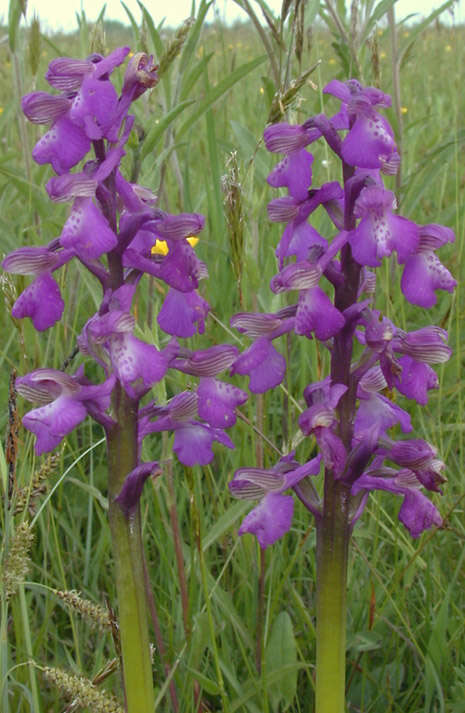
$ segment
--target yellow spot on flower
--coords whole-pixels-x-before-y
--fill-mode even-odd
[[[169,249],[166,241],[157,239],[154,246],[151,249],[151,255],[160,255],[165,256],[169,253]],[[199,238],[193,236],[187,237],[187,241],[193,248],[199,242]]]
[[[2,114],[4,110],[3,107],[0,106],[0,116]]]
[[[260,87],[260,94],[262,94],[263,96],[264,92],[264,88],[262,87]]]
[[[404,106],[401,107],[401,112],[402,114],[406,114],[408,112],[408,108]]]
[[[452,50],[452,46],[448,44],[445,47],[446,52],[451,52]]]
[[[333,58],[330,58],[328,63],[331,65],[335,65],[336,63],[336,59],[332,57]]]
[[[380,56],[381,60],[382,59],[386,58],[386,53],[383,51],[382,51],[379,56]]]
[[[169,250],[168,246],[166,242],[167,241],[161,241],[157,239],[154,246],[151,249],[151,253],[154,255],[162,255],[164,256],[168,254]]]

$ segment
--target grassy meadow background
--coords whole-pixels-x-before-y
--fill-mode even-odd
[[[456,230],[456,243],[441,250],[440,257],[459,282],[455,294],[439,293],[437,305],[430,311],[414,308],[401,299],[397,266],[386,261],[378,272],[377,305],[401,327],[413,329],[433,323],[447,328],[454,353],[449,363],[437,368],[441,384],[422,408],[398,399],[411,413],[416,435],[436,445],[447,467],[443,497],[434,495],[445,525],[413,541],[397,519],[400,499],[374,494],[354,532],[349,579],[347,711],[370,713],[465,713],[465,486],[464,463],[465,398],[463,394],[464,325],[465,127],[465,28],[440,20],[397,25],[394,37],[385,12],[391,3],[360,2],[351,13],[338,0],[335,17],[313,0],[296,11],[292,2],[285,25],[263,23],[259,34],[252,21],[230,27],[204,21],[208,3],[201,2],[194,25],[179,32],[165,31],[143,7],[142,18],[128,18],[128,28],[103,20],[91,26],[82,15],[75,35],[43,36],[35,23],[18,28],[19,4],[0,33],[0,253],[5,254],[21,245],[44,244],[59,235],[69,207],[49,202],[44,186],[53,171],[34,164],[29,154],[43,128],[26,124],[18,107],[21,94],[48,87],[43,77],[50,59],[62,55],[81,57],[125,44],[154,54],[162,66],[160,85],[134,105],[137,121],[123,162],[126,175],[157,192],[160,207],[171,212],[196,211],[206,214],[206,226],[196,250],[209,267],[210,278],[200,288],[212,307],[205,334],[190,340],[196,348],[218,342],[244,343],[228,327],[230,315],[239,310],[272,311],[284,306],[283,297],[271,294],[268,284],[276,268],[274,252],[282,227],[267,221],[266,203],[278,194],[264,180],[278,158],[266,152],[260,137],[269,118],[298,122],[324,110],[334,114],[339,103],[321,93],[329,79],[356,76],[399,97],[387,114],[402,145],[402,176],[387,181],[398,196],[400,214],[420,223],[442,222]],[[165,461],[164,475],[146,484],[142,500],[144,538],[153,599],[151,632],[158,711],[248,713],[310,713],[313,709],[315,594],[315,532],[307,512],[297,503],[292,531],[269,550],[263,563],[253,536],[237,537],[240,520],[251,505],[231,498],[226,485],[237,466],[275,463],[277,454],[296,446],[298,459],[308,459],[314,443],[298,440],[297,420],[305,384],[325,376],[328,358],[316,341],[278,345],[290,363],[285,388],[259,398],[250,398],[231,434],[236,450],[219,449],[210,467],[186,469],[170,457],[170,435],[145,441],[143,457]],[[95,681],[100,691],[121,697],[115,640],[108,622],[108,604],[115,608],[110,539],[106,516],[106,458],[101,428],[87,419],[51,458],[35,458],[32,436],[17,424],[29,405],[9,394],[10,377],[45,365],[74,372],[83,359],[74,353],[78,332],[100,303],[98,284],[74,263],[58,273],[67,308],[60,324],[38,335],[27,320],[17,322],[9,316],[11,304],[30,278],[2,276],[4,307],[0,314],[2,473],[2,582],[0,638],[0,710],[4,713],[57,713],[79,709],[65,694],[66,678],[43,673],[46,666]],[[140,290],[136,308],[140,335],[160,347],[167,339],[158,331],[155,318],[164,287],[148,279]],[[337,163],[322,143],[314,144],[314,184],[339,179]],[[153,389],[161,401],[190,383],[179,373]],[[317,213],[315,226],[322,234],[331,229],[324,213]],[[102,606],[98,629],[89,602]],[[34,538],[29,547],[23,522],[29,522]],[[97,381],[102,377],[91,363],[86,374]],[[259,2],[252,7],[261,19]]]

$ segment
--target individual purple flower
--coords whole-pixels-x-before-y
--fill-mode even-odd
[[[191,467],[195,465],[206,465],[213,460],[214,454],[212,447],[214,440],[233,450],[234,445],[228,435],[220,428],[216,428],[198,420],[197,406],[198,398],[196,393],[187,391],[176,395],[167,406],[153,408],[140,419],[139,432],[140,440],[150,433],[166,431],[174,431],[174,437],[173,450],[184,465]],[[151,421],[150,416],[157,417],[155,421]]]
[[[337,478],[341,477],[346,465],[347,453],[343,443],[335,431],[337,424],[336,408],[340,400],[347,390],[345,385],[336,383],[332,384],[328,376],[324,381],[313,383],[306,387],[304,395],[308,408],[299,415],[299,425],[304,435],[314,434],[321,452],[325,466],[333,471]]]
[[[356,442],[368,438],[372,438],[374,433],[378,438],[386,433],[386,431],[398,423],[404,433],[412,430],[411,420],[409,414],[379,392],[386,388],[387,384],[380,368],[376,366],[371,368],[362,378],[359,383],[357,394],[360,400],[360,404],[357,410],[354,423],[354,434]]]
[[[16,301],[12,309],[12,316],[18,319],[30,317],[37,331],[44,331],[61,319],[64,308],[64,303],[58,285],[52,276],[52,272],[70,260],[74,253],[73,251],[58,251],[45,247],[23,247],[9,254],[2,262],[3,269],[10,273],[34,275],[35,279],[22,293]]]
[[[215,428],[228,428],[234,425],[236,421],[236,416],[235,411],[236,407],[245,403],[248,397],[247,393],[231,384],[219,380],[211,377],[201,378],[199,386],[197,390],[198,400],[198,416]]]
[[[345,319],[342,313],[336,308],[328,297],[320,287],[316,286],[300,293],[298,305],[295,320],[295,333],[312,339],[312,332],[315,334],[316,338],[322,341],[326,341],[337,334],[341,330],[345,323]]]
[[[344,83],[337,80],[333,80],[322,90],[339,98],[346,107],[350,129],[342,143],[341,156],[347,164],[361,168],[374,169],[383,169],[397,152],[392,130],[389,124],[373,107],[378,105],[383,106],[391,106],[390,97],[374,87],[364,87],[356,80],[349,80]]]
[[[311,167],[313,160],[313,156],[303,148],[299,150],[290,152],[285,157],[273,170],[269,175],[267,179],[270,186],[277,187],[287,187],[290,195],[300,201],[305,200],[308,196],[308,191],[311,184],[312,176]]]
[[[99,257],[103,254],[111,251],[117,245],[117,237],[100,211],[91,198],[75,198],[70,215],[64,225],[60,238],[61,246],[74,249],[77,254],[85,260],[91,260]]]
[[[375,267],[380,265],[383,257],[391,255],[394,250],[397,252],[398,262],[402,264],[416,251],[419,239],[418,227],[410,221],[392,213],[395,203],[394,194],[379,186],[375,185],[363,188],[355,204],[354,215],[361,219],[358,225],[352,232],[349,239],[353,255],[359,264]]]
[[[41,165],[50,163],[57,174],[61,175],[68,171],[83,159],[90,149],[90,140],[82,129],[74,124],[67,116],[63,116],[41,137],[32,151],[32,155],[35,161]]]
[[[187,241],[186,239],[167,241],[169,252],[165,255],[157,255],[150,257],[142,255],[132,248],[128,248],[124,253],[123,259],[124,265],[152,275],[162,280],[171,287],[181,292],[189,293],[198,288],[200,280],[208,276],[206,265],[198,259],[193,249]]]
[[[281,494],[286,490],[295,487],[307,476],[319,474],[321,457],[319,456],[302,465],[293,460],[293,453],[288,456],[282,458],[275,467],[267,470],[256,468],[242,468],[236,471],[233,479],[229,484],[230,491],[234,497],[242,499],[256,499],[261,497],[261,502],[245,518],[239,530],[239,534],[251,533],[256,535],[259,543],[263,549],[271,545],[290,529],[292,521],[294,502],[292,496]]]
[[[406,299],[411,303],[424,308],[429,308],[435,305],[437,300],[435,290],[441,289],[452,293],[457,283],[450,273],[439,260],[434,251],[448,242],[453,242],[455,238],[453,231],[449,228],[435,224],[431,224],[419,227],[419,244],[414,254],[410,255],[406,261],[401,281],[401,289]]]
[[[23,397],[40,404],[39,408],[30,411],[23,417],[23,425],[37,436],[35,448],[37,455],[53,450],[76,426],[84,420],[89,410],[92,409],[94,416],[102,413],[108,408],[110,401],[110,395],[115,382],[114,376],[99,385],[90,385],[82,384],[82,371],[73,377],[65,373],[52,369],[39,369],[16,379],[16,389]]]
[[[421,484],[429,490],[440,492],[440,485],[446,481],[443,472],[445,468],[444,462],[437,457],[437,450],[430,444],[421,439],[411,439],[402,441],[394,441],[385,449],[385,457],[402,467],[407,468],[413,472]]]
[[[81,351],[92,354],[109,371],[111,369],[123,386],[126,392],[131,398],[140,399],[150,388],[153,384],[161,380],[164,376],[171,360],[175,355],[178,349],[177,345],[172,343],[164,351],[159,351],[152,345],[148,344],[137,338],[133,334],[135,322],[133,317],[127,312],[115,309],[101,316],[97,315],[90,319],[86,325],[78,341]],[[104,352],[99,350],[99,346],[104,348]]]
[[[167,333],[177,337],[187,338],[192,336],[197,333],[202,334],[205,328],[205,323],[210,307],[208,303],[201,297],[196,290],[189,292],[181,292],[171,287],[157,316],[158,325]]]
[[[426,405],[428,400],[428,391],[432,389],[437,389],[439,384],[438,377],[432,368],[427,364],[418,361],[406,355],[398,358],[398,363],[401,369],[400,375],[394,376],[393,383],[398,391],[408,398],[413,399],[421,405]]]
[[[403,501],[398,515],[399,519],[409,531],[412,537],[417,538],[426,530],[434,526],[439,528],[442,524],[442,519],[436,507],[420,490],[421,485],[412,470],[397,471],[392,477],[382,477],[371,475],[367,473],[361,476],[352,487],[351,494],[356,495],[363,490],[384,490],[403,497]]]
[[[281,383],[284,377],[286,368],[286,362],[284,358],[274,347],[270,339],[264,336],[255,340],[250,347],[243,352],[236,360],[231,368],[231,374],[249,375],[249,389],[255,393],[262,393],[276,386]]]

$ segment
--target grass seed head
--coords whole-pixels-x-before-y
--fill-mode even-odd
[[[30,562],[29,553],[34,537],[28,522],[23,522],[18,527],[12,536],[3,566],[2,581],[4,592],[6,599],[10,599],[16,592],[19,586],[24,582],[29,569]]]

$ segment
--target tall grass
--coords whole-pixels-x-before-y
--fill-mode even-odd
[[[410,407],[417,435],[438,445],[447,466],[448,483],[438,501],[445,527],[412,541],[396,520],[397,503],[375,495],[355,532],[349,575],[348,701],[350,711],[412,713],[464,713],[465,705],[464,438],[463,357],[465,212],[463,163],[465,96],[462,90],[465,55],[465,29],[440,23],[396,25],[397,51],[388,25],[367,2],[356,19],[340,4],[326,3],[318,20],[318,3],[307,3],[305,16],[293,3],[286,17],[271,18],[259,34],[251,22],[230,27],[204,21],[209,4],[201,1],[196,19],[163,72],[159,86],[137,104],[137,123],[125,161],[129,175],[156,191],[163,209],[204,212],[208,220],[198,251],[211,272],[204,294],[213,307],[205,339],[238,340],[228,329],[229,316],[239,308],[272,311],[283,305],[267,288],[275,269],[274,249],[280,230],[267,220],[266,205],[271,196],[264,179],[274,163],[260,139],[270,112],[283,110],[286,120],[300,122],[327,104],[320,90],[329,79],[354,73],[392,93],[398,77],[399,111],[389,117],[402,133],[402,179],[397,188],[403,215],[420,223],[439,222],[455,228],[457,242],[441,255],[460,283],[453,297],[443,296],[421,323],[400,300],[396,267],[385,264],[379,305],[403,327],[419,327],[432,321],[448,329],[454,355],[439,372],[441,386],[424,408]],[[313,707],[315,587],[315,533],[300,506],[290,534],[268,551],[264,567],[252,537],[237,538],[237,527],[248,505],[231,501],[226,485],[235,468],[261,457],[266,467],[278,451],[309,447],[296,441],[299,403],[294,400],[308,382],[319,377],[326,356],[311,342],[305,354],[298,348],[288,354],[291,368],[285,391],[265,395],[259,411],[247,403],[235,429],[235,452],[218,453],[211,467],[187,469],[173,462],[171,476],[151,481],[142,498],[143,527],[153,600],[151,639],[158,711],[228,711],[309,713]],[[82,598],[111,610],[114,594],[105,486],[105,455],[100,428],[87,421],[67,439],[58,459],[40,471],[44,460],[34,457],[32,437],[17,423],[26,406],[9,395],[9,375],[43,366],[76,368],[81,358],[72,354],[86,316],[98,306],[99,296],[87,274],[69,266],[61,276],[67,318],[52,331],[37,335],[27,321],[19,323],[9,317],[10,302],[23,286],[24,278],[2,278],[6,308],[1,312],[2,431],[11,437],[1,452],[3,579],[13,571],[12,553],[27,521],[35,540],[24,548],[23,566],[29,554],[29,574],[20,569],[10,593],[3,586],[0,633],[0,708],[3,713],[43,713],[76,710],[63,685],[54,685],[42,670],[49,666],[94,681],[99,690],[121,696],[116,625],[100,630],[75,607],[68,607],[58,592],[80,591]],[[76,35],[42,37],[37,71],[28,62],[29,33],[18,28],[17,15],[10,16],[9,40],[0,46],[0,242],[4,254],[22,244],[45,243],[60,233],[66,209],[48,204],[43,187],[50,169],[34,165],[28,157],[38,135],[35,127],[22,125],[18,94],[47,86],[42,78],[49,60],[58,54],[84,56],[99,43],[110,49],[125,42],[167,59],[176,38],[142,7],[142,23],[131,17],[131,31],[105,22],[103,14],[97,33],[81,14]],[[221,178],[231,167],[231,152],[235,154],[243,223],[240,292]],[[152,320],[160,300],[159,285],[152,284],[136,305],[142,331],[156,344],[162,338]],[[315,150],[314,182],[338,177],[323,148]],[[145,459],[170,458],[170,437],[143,446]],[[292,83],[320,61],[291,101],[285,100]],[[261,667],[256,668],[257,628],[262,631]],[[175,389],[169,378],[163,388],[169,396]],[[248,7],[259,17],[263,2]]]

